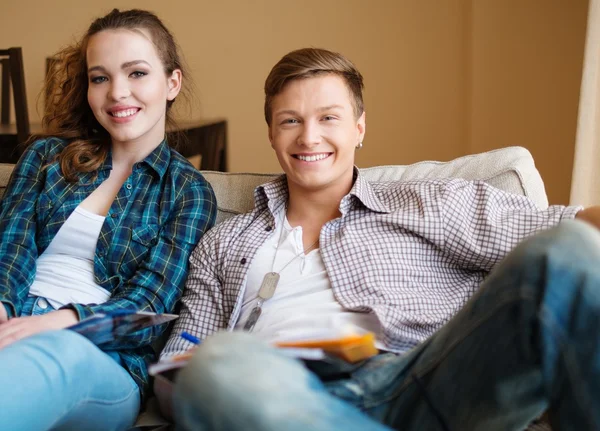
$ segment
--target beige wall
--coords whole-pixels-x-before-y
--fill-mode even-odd
[[[471,125],[470,129],[469,152],[478,152],[509,145],[524,145],[531,151],[544,180],[550,203],[568,203],[569,199],[576,133],[578,103],[584,54],[588,0],[473,0],[472,17],[472,53],[471,66],[472,82],[470,98]]]
[[[95,4],[78,1],[6,0],[0,8],[0,46],[23,46],[30,107],[34,121],[37,116],[32,108],[41,86],[45,57],[84,31],[92,18],[113,8],[141,7],[155,11],[175,33],[193,72],[197,98],[191,116],[226,117],[229,121],[229,166],[232,171],[279,171],[276,160],[271,153],[262,112],[262,85],[271,66],[289,50],[306,46],[324,47],[342,52],[356,63],[365,76],[368,129],[365,146],[356,159],[359,166],[408,163],[425,159],[445,160],[469,153],[510,145],[524,145],[533,152],[545,180],[551,203],[568,201],[579,85],[585,34],[587,0],[436,0],[342,0],[293,2],[278,0],[185,0],[107,1]]]

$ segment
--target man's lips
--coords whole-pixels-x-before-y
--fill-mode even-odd
[[[291,156],[302,161],[307,162],[315,162],[323,160],[327,158],[333,154],[331,153],[305,153],[301,154],[294,154]]]

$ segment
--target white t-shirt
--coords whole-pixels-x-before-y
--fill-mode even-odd
[[[28,294],[46,298],[55,309],[70,303],[89,304],[99,304],[105,302],[110,296],[109,292],[94,282],[94,258],[97,242],[105,217],[93,213],[78,206],[61,227],[45,251],[37,258],[35,279]]]
[[[253,333],[271,342],[320,337],[349,332],[362,333],[366,331],[374,332],[377,339],[381,330],[379,321],[374,314],[354,312],[346,310],[336,301],[319,249],[311,250],[306,256],[303,252],[302,227],[291,228],[284,211],[278,214],[277,229],[270,239],[260,247],[249,269],[240,316],[235,329],[242,329],[257,301],[257,297],[264,275],[271,271],[280,272],[280,279],[273,297],[265,301],[262,306],[262,312],[254,328]],[[378,343],[377,347],[384,347]]]

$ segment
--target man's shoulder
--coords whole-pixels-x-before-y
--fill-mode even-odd
[[[439,178],[435,179],[418,179],[369,182],[369,186],[378,199],[384,203],[393,207],[397,205],[402,205],[408,202],[417,200],[422,202],[423,200],[430,201],[440,199],[443,193],[449,190],[456,190],[477,183],[458,178]]]
[[[235,215],[217,224],[206,233],[200,242],[210,243],[213,245],[224,245],[229,244],[237,239],[242,234],[247,231],[250,226],[254,223],[259,223],[257,220],[259,211],[254,209],[245,213]]]

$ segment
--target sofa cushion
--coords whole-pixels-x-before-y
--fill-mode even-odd
[[[386,181],[447,178],[463,178],[469,180],[483,180],[495,187],[513,193],[528,196],[542,209],[547,207],[548,203],[543,183],[529,150],[521,147],[508,147],[479,154],[464,156],[448,162],[424,161],[409,165],[381,166],[361,169],[368,180],[375,181]],[[218,206],[217,223],[237,214],[246,212],[254,208],[253,190],[259,185],[269,181],[279,174],[235,173],[228,173],[209,171],[202,171],[203,175],[212,185],[216,195]]]
[[[14,165],[10,164],[0,163],[0,199],[3,196],[11,174],[13,169]]]

